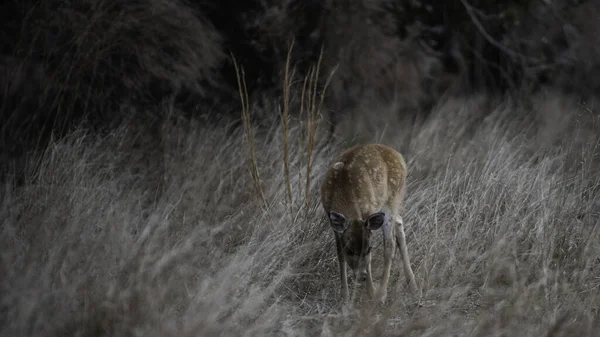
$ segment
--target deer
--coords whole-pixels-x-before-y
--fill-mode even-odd
[[[403,156],[397,150],[382,144],[367,144],[352,147],[342,152],[326,171],[320,187],[321,203],[334,234],[341,282],[341,293],[344,300],[349,300],[347,273],[347,264],[354,274],[354,281],[365,282],[369,297],[382,303],[386,300],[392,262],[397,246],[401,255],[404,274],[412,292],[416,293],[419,291],[411,265],[407,247],[403,220],[400,214],[403,203],[407,171],[406,163]],[[383,233],[383,273],[377,295],[373,283],[371,267],[371,237],[379,229]]]

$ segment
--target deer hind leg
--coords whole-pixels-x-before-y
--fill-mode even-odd
[[[418,293],[419,290],[415,280],[415,276],[411,267],[410,258],[408,252],[404,228],[402,217],[398,216],[396,220],[396,225],[397,229],[395,234],[396,236],[396,242],[400,251],[404,273],[407,281],[413,293]]]
[[[344,301],[348,301],[349,297],[349,293],[347,277],[347,268],[345,259],[342,250],[343,249],[341,241],[340,234],[339,233],[335,233],[336,248],[337,254],[340,273],[341,289],[341,293]]]

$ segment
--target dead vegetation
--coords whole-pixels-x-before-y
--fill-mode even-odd
[[[112,151],[128,133],[126,126],[105,138],[92,138],[80,132],[52,144],[28,175],[27,183],[17,189],[7,182],[2,189],[2,279],[0,283],[0,335],[51,336],[70,334],[90,336],[114,335],[241,336],[288,335],[440,336],[449,334],[486,336],[593,335],[598,323],[599,232],[599,115],[595,101],[583,106],[564,97],[538,96],[532,109],[511,102],[489,103],[494,109],[482,122],[465,120],[464,109],[479,114],[477,101],[456,101],[439,107],[432,118],[412,131],[415,138],[409,143],[402,140],[409,126],[395,123],[380,138],[406,154],[409,173],[404,216],[415,275],[423,287],[423,298],[413,298],[402,286],[400,268],[395,264],[387,305],[374,311],[340,311],[334,247],[317,198],[309,199],[307,217],[290,217],[286,184],[291,185],[293,209],[297,211],[307,203],[301,191],[306,188],[306,143],[295,141],[306,129],[292,120],[288,126],[288,175],[284,172],[283,123],[275,123],[269,135],[255,135],[256,165],[269,211],[265,211],[248,170],[250,156],[243,131],[228,135],[220,129],[180,122],[164,125],[164,192],[148,204],[139,202],[153,191],[144,179],[135,179],[119,164],[128,153]],[[332,155],[348,145],[336,143],[314,149],[309,192],[316,197],[320,177]],[[447,118],[458,118],[460,127],[473,122],[467,134],[443,121]],[[326,134],[316,133],[317,143]]]

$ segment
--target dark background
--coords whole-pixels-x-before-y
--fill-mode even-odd
[[[534,91],[553,87],[584,100],[600,91],[599,3],[595,1],[458,1],[322,1],[214,1],[102,0],[50,1],[7,1],[1,6],[0,105],[0,154],[5,164],[33,149],[43,148],[49,139],[60,137],[76,126],[82,125],[93,132],[105,132],[126,120],[152,127],[165,117],[165,104],[177,107],[177,114],[207,123],[230,123],[234,128],[240,126],[239,99],[232,55],[244,69],[251,101],[259,105],[267,99],[281,97],[284,67],[291,40],[295,41],[291,55],[297,78],[304,78],[323,52],[319,84],[323,84],[333,68],[338,66],[326,93],[325,108],[332,131],[338,118],[351,111],[368,112],[368,106],[397,103],[398,113],[426,116],[435,104],[448,95],[467,95],[481,92],[506,95],[522,100]],[[272,117],[264,112],[252,115],[258,125]]]

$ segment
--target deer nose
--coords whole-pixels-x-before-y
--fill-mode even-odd
[[[363,271],[357,271],[356,274],[356,278],[358,282],[364,282],[366,280],[367,274],[366,270],[361,270]]]

